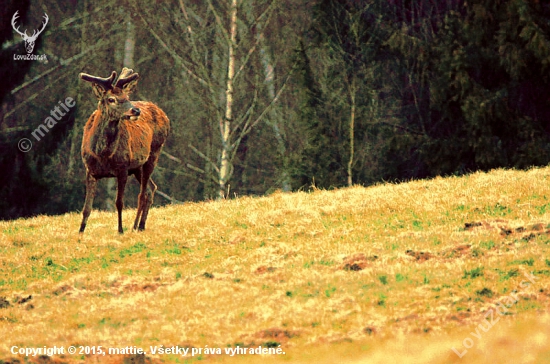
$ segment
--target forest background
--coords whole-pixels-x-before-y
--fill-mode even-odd
[[[0,219],[81,210],[84,199],[84,168],[80,155],[83,126],[97,105],[89,84],[77,78],[80,72],[106,77],[126,65],[141,75],[135,99],[156,102],[171,119],[172,131],[153,176],[160,189],[154,203],[161,204],[265,194],[278,190],[289,191],[337,187],[461,174],[500,167],[519,168],[547,165],[550,160],[550,3],[536,0],[355,0],[182,0],[149,2],[134,0],[84,0],[80,1],[12,0],[0,7]],[[31,134],[50,117],[53,109],[69,97],[77,102],[38,141]],[[17,10],[16,28],[29,34],[41,28],[47,14],[48,23],[37,39],[32,53],[48,60],[14,59],[27,53],[22,38],[11,25]],[[101,183],[95,206],[108,210],[114,208],[115,184],[113,180]],[[131,182],[125,204],[135,204],[139,184]],[[22,137],[31,140],[32,147],[22,144]]]

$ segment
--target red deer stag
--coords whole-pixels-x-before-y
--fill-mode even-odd
[[[123,197],[128,176],[133,174],[140,184],[137,214],[134,224],[134,229],[144,230],[150,207],[157,187],[150,177],[157,163],[163,145],[169,133],[170,123],[166,114],[157,106],[150,102],[140,101],[130,102],[129,95],[136,87],[139,74],[125,67],[117,80],[115,70],[107,79],[80,73],[80,78],[92,84],[92,89],[98,100],[98,108],[92,114],[85,125],[81,150],[82,158],[86,168],[86,195],[80,232],[84,232],[91,211],[96,189],[97,180],[108,177],[116,177],[118,181],[116,203],[118,215],[118,232],[123,234],[122,219]]]

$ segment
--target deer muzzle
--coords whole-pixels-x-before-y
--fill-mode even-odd
[[[123,114],[122,118],[126,120],[134,121],[138,119],[141,113],[141,111],[140,109],[136,107],[131,107],[127,112]]]

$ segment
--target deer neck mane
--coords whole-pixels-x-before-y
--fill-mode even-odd
[[[113,113],[109,113],[109,110],[100,103],[97,110],[95,128],[92,139],[92,149],[95,154],[102,157],[111,157],[117,149],[120,138],[119,127],[120,121],[120,116]]]

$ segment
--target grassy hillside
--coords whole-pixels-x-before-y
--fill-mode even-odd
[[[93,211],[84,235],[78,235],[79,213],[0,222],[0,362],[25,358],[11,353],[12,348],[77,347],[77,354],[53,356],[59,362],[226,362],[380,363],[389,361],[426,363],[465,362],[550,362],[550,168],[525,171],[498,170],[466,176],[306,193],[276,193],[267,197],[196,203],[152,209],[146,231],[117,234],[115,213]],[[151,347],[188,348],[187,355],[153,354]],[[279,351],[280,355],[241,354],[260,347]],[[92,354],[100,349],[123,348],[128,355]],[[136,210],[124,211],[124,224],[129,229]],[[89,346],[88,355],[80,354],[79,346]],[[232,357],[224,349],[242,350]],[[133,355],[141,347],[147,355]],[[38,356],[26,359],[38,363]]]

